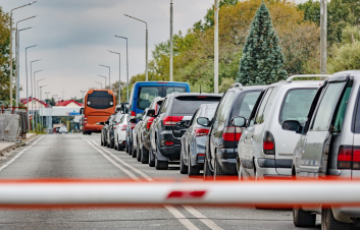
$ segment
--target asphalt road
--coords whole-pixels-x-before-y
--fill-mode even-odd
[[[292,212],[288,210],[258,210],[254,208],[241,208],[219,207],[168,206],[163,208],[131,208],[55,210],[0,210],[0,229],[7,229],[175,229],[264,229],[268,230],[295,229],[292,222]],[[179,173],[179,168],[176,164],[166,171],[159,171],[139,163],[126,153],[113,150],[100,146],[100,134],[85,136],[79,134],[55,135],[43,135],[27,146],[17,149],[5,160],[0,163],[0,179],[31,179],[54,178],[99,179],[109,179],[134,177],[142,179],[146,177],[157,178],[183,178],[188,177]],[[320,229],[320,225],[311,229]]]

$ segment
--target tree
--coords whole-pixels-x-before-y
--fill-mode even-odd
[[[274,31],[269,11],[266,5],[263,2],[258,9],[252,22],[251,29],[243,50],[243,55],[240,62],[240,66],[237,81],[245,85],[251,85],[270,84],[279,80],[284,79],[287,75],[287,71],[282,70],[284,59],[279,44],[279,40]]]

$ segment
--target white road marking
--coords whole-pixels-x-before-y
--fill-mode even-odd
[[[186,210],[201,221],[211,229],[214,230],[222,230],[222,228],[221,228],[212,221],[189,205],[185,206],[183,206]],[[189,221],[187,218],[171,205],[164,205],[165,208],[188,229],[190,230],[195,229],[199,229]],[[151,177],[139,170],[135,168],[116,156],[109,151],[105,149],[102,149],[106,152],[124,165],[133,170],[144,177],[146,179],[150,181],[153,180]],[[92,141],[94,145],[101,146],[94,140],[92,140],[86,137],[80,136],[84,138],[87,142]],[[99,151],[96,146],[90,145],[96,148],[98,152]],[[139,181],[140,179],[134,175]],[[113,163],[112,159],[111,162]],[[108,160],[107,156],[106,157]]]
[[[34,142],[28,147],[19,152],[16,156],[2,166],[0,167],[0,171],[1,171],[7,167],[23,154],[25,152],[35,145],[35,144],[41,140],[44,136],[41,136],[39,139]]]
[[[221,228],[212,221],[210,220],[209,219],[194,208],[191,206],[187,205],[183,205],[184,208],[190,213],[197,218],[207,226],[211,229],[216,230],[224,230]]]
[[[82,136],[81,137],[87,142],[89,142],[87,143],[101,154],[109,161],[115,166],[121,170],[134,180],[137,181],[142,181],[139,178],[128,170],[123,167],[115,162],[103,152],[95,146],[86,138]]]
[[[194,230],[199,229],[192,223],[182,214],[176,209],[173,206],[169,205],[164,205],[165,208],[181,223],[188,229],[190,230]]]

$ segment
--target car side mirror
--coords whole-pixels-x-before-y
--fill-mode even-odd
[[[97,124],[104,125],[105,125],[105,122],[100,122]]]
[[[176,126],[184,128],[188,128],[189,127],[188,122],[189,121],[181,121],[177,123]]]
[[[146,116],[148,116],[153,117],[155,114],[155,110],[151,109],[150,108],[147,112]]]
[[[230,124],[237,127],[246,127],[247,121],[247,119],[243,117],[239,116],[238,117],[234,117],[230,120]]]
[[[109,121],[107,121],[104,123],[108,125],[109,123]]]
[[[138,118],[137,120],[137,118],[132,118],[131,120],[130,118],[130,123],[137,123]]]
[[[208,127],[210,126],[210,122],[208,118],[204,117],[201,117],[197,119],[197,123],[200,125]]]
[[[282,123],[282,129],[290,131],[295,131],[297,133],[301,133],[302,131],[302,126],[299,121],[295,120],[287,120]]]
[[[84,108],[80,108],[80,114],[83,115],[84,113]]]

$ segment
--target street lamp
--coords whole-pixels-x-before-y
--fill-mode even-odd
[[[27,54],[27,50],[31,48],[35,47],[38,45],[34,45],[32,46],[26,47],[25,50],[25,58],[26,64],[25,62],[26,68],[26,93],[27,107],[28,107],[27,111],[28,123],[28,127],[30,128],[29,109],[30,108],[29,103],[28,86],[28,69]],[[30,79],[31,87],[31,92],[32,90],[32,79]],[[33,130],[34,132],[34,129]]]
[[[107,77],[102,75],[97,75],[100,77],[104,78],[105,80],[105,87],[107,84]]]
[[[138,21],[144,23],[146,26],[146,73],[145,71],[146,77],[146,81],[148,81],[148,27],[147,22],[137,18],[131,16],[126,14],[124,14],[125,16]]]
[[[173,80],[173,1],[171,0],[170,7],[170,82],[174,81]]]
[[[45,93],[47,96],[47,100],[49,100],[48,97],[48,95],[51,93],[49,92],[45,92]]]
[[[18,21],[16,24],[16,30],[15,39],[16,45],[15,43],[16,61],[16,103],[18,106],[19,102],[19,88],[20,82],[19,84],[20,67],[19,62],[20,64],[19,46],[20,38],[20,32],[26,30],[30,29],[33,27],[29,27],[22,29],[19,30],[18,27],[19,23],[35,18],[37,16],[32,16]]]
[[[115,37],[123,39],[127,40],[126,41],[126,58],[127,60],[126,59],[127,67],[127,102],[129,102],[129,66],[128,51],[128,39],[127,37],[115,35]]]
[[[36,95],[37,85],[35,84],[36,78],[36,73],[43,71],[41,70],[37,70],[39,71],[35,71],[33,74],[34,78],[33,76],[34,84],[34,93],[32,103],[32,108],[34,112],[36,110],[37,110],[37,105],[36,103],[35,106],[36,104],[36,106],[35,110],[34,109],[34,105],[35,101],[34,102],[34,97],[35,99],[37,98]]]
[[[109,52],[115,54],[119,55],[119,103],[118,103],[120,106],[121,102],[121,53],[116,52],[108,50]]]
[[[100,82],[96,82],[95,80],[95,83],[100,84],[100,89],[102,89],[102,83]]]
[[[36,88],[38,88],[37,85],[38,87],[38,82],[43,81],[45,79],[43,78],[44,79],[39,79],[38,81],[37,80],[35,85],[34,83],[35,87],[35,91],[36,93]],[[37,130],[38,118],[37,120],[35,116],[35,123],[36,128]],[[34,77],[34,82],[35,80],[35,75]],[[37,110],[37,106],[36,104],[36,108]],[[35,113],[33,114],[35,115]]]
[[[25,5],[23,5],[19,7],[13,8],[10,13],[10,104],[11,108],[13,106],[12,101],[13,100],[12,93],[12,76],[13,72],[12,59],[12,33],[13,29],[12,27],[13,21],[12,17],[13,15],[13,11],[14,11],[21,8],[31,5],[37,2],[36,0]]]
[[[83,94],[83,105],[85,100],[85,95],[86,91],[84,90],[79,91]],[[106,84],[106,83],[105,82],[105,84]]]
[[[111,70],[110,66],[108,66],[100,64],[100,66],[105,67],[109,69],[109,89],[111,89]],[[105,87],[106,89],[106,84]]]
[[[39,92],[40,90],[40,103],[42,103],[42,88],[47,86],[49,85],[43,85],[38,88],[40,88]],[[39,112],[40,126],[40,132],[43,128],[43,120],[44,119],[40,118],[40,114]],[[42,112],[44,110],[41,109],[41,105],[39,110],[40,112],[40,108]]]
[[[219,65],[219,0],[215,0],[214,9],[214,52],[214,93],[217,94],[218,94],[218,83]]]

